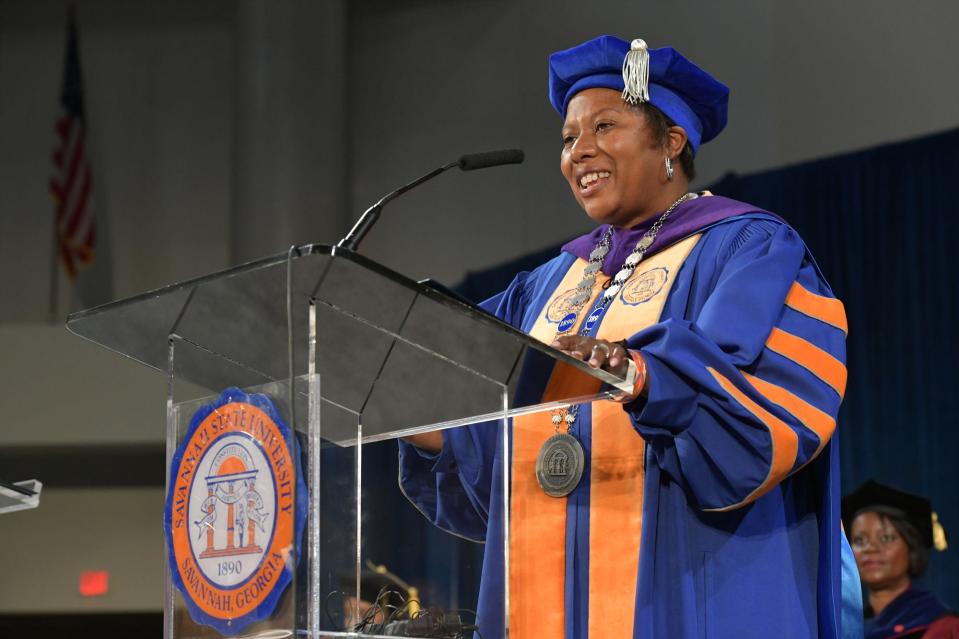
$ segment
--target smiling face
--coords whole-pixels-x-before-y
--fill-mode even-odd
[[[563,143],[561,170],[578,202],[595,222],[624,227],[631,227],[663,211],[686,191],[687,183],[678,169],[672,181],[666,179],[664,160],[667,155],[674,158],[673,166],[677,167],[676,156],[686,140],[684,131],[678,127],[672,127],[665,146],[652,131],[643,112],[625,103],[617,91],[604,88],[591,88],[578,93],[570,100],[562,131]]]
[[[909,547],[889,519],[873,511],[866,511],[856,516],[851,526],[850,543],[853,549],[862,582],[871,590],[891,588],[909,583]]]

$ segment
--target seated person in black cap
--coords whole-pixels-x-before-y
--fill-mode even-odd
[[[927,499],[886,486],[870,480],[842,500],[842,517],[867,595],[865,639],[909,638],[940,639],[959,636],[959,621],[934,594],[914,586],[912,580],[919,577],[927,566],[931,546],[943,551],[946,547],[945,534]]]

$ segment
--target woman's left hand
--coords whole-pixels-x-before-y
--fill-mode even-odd
[[[603,369],[618,377],[625,377],[627,371],[629,354],[622,344],[606,340],[577,335],[559,336],[550,346],[565,353],[570,356],[587,362],[592,368]]]

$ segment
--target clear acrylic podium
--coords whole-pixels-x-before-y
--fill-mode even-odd
[[[35,479],[15,482],[0,481],[0,514],[39,507],[40,494],[42,490],[42,483]]]
[[[70,331],[167,374],[167,554],[163,635],[168,639],[223,637],[343,637],[390,636],[366,627],[357,633],[353,614],[372,547],[391,547],[435,565],[451,566],[463,558],[430,556],[445,549],[443,543],[409,545],[410,533],[376,522],[379,491],[396,489],[368,479],[377,468],[364,463],[364,449],[372,445],[397,447],[390,440],[406,435],[484,422],[483,427],[496,428],[511,416],[599,398],[627,388],[624,382],[552,349],[482,311],[427,284],[415,282],[350,251],[328,246],[308,245],[241,266],[71,315],[66,322]],[[513,391],[524,369],[544,366],[563,367],[583,384],[572,384],[571,397],[553,397],[549,403],[524,403]],[[438,609],[476,607],[443,592]],[[484,639],[508,636],[508,612],[500,627],[483,632]],[[502,428],[503,450],[509,450],[509,428]],[[510,518],[504,513],[504,534],[508,540]],[[507,466],[503,486],[510,486]]]

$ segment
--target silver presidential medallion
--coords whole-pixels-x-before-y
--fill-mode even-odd
[[[576,438],[566,433],[556,433],[545,442],[538,454],[536,464],[536,474],[538,482],[546,494],[552,497],[564,497],[573,491],[580,481],[584,470],[585,458],[583,447]]]

